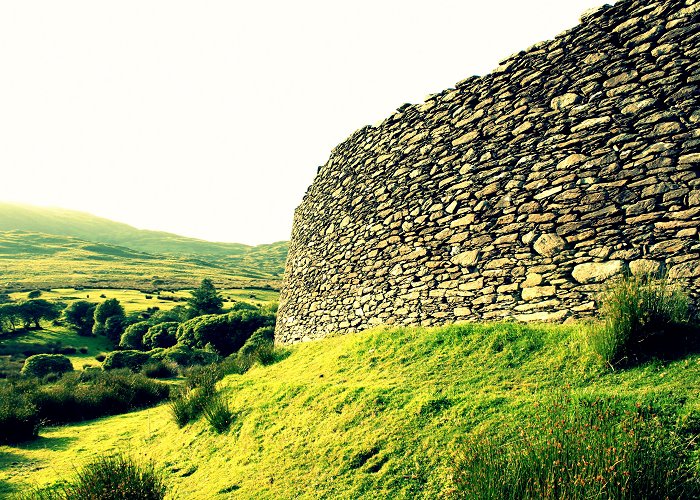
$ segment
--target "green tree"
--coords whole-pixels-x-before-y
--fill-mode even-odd
[[[192,296],[188,301],[189,311],[191,317],[207,314],[218,314],[222,312],[223,299],[218,293],[211,280],[205,277],[197,289],[190,292]]]
[[[124,309],[116,298],[111,298],[97,305],[94,312],[94,318],[93,333],[97,335],[105,335],[117,343],[122,332],[126,317]]]
[[[24,324],[24,328],[30,328],[33,322],[35,328],[40,329],[40,320],[53,320],[59,318],[61,308],[56,304],[43,299],[33,299],[22,302],[18,305],[20,315]]]
[[[14,331],[20,322],[21,318],[19,312],[19,305],[12,303],[8,303],[4,304],[0,304],[0,332],[5,331]]]
[[[151,326],[148,322],[142,321],[130,325],[125,329],[120,339],[119,346],[125,349],[134,350],[142,350],[144,346],[143,342],[144,338],[144,334],[148,331]]]
[[[27,296],[30,299],[34,299],[39,297],[42,295],[42,291],[40,290],[32,290],[34,291],[30,291]]]
[[[70,304],[63,312],[64,319],[69,325],[74,328],[79,335],[84,336],[89,336],[91,335],[94,322],[94,314],[97,304],[86,301],[77,301]]]

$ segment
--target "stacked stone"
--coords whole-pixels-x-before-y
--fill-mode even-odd
[[[624,0],[585,16],[576,28],[509,58],[488,76],[469,78],[417,105],[404,105],[378,126],[360,129],[334,150],[296,211],[276,330],[277,341],[285,343],[321,337],[333,332],[350,333],[380,324],[433,325],[462,320],[562,320],[592,315],[603,282],[623,272],[663,271],[687,289],[696,304],[700,295],[700,177],[700,23],[700,4],[694,0],[639,1]]]

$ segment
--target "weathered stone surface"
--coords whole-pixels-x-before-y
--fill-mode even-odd
[[[522,322],[554,322],[561,321],[569,315],[569,311],[564,310],[560,311],[550,312],[545,312],[545,311],[527,314],[516,315],[515,319]]]
[[[478,262],[479,258],[479,250],[473,250],[467,251],[454,256],[451,260],[453,263],[462,266],[474,266]]]
[[[572,273],[573,278],[579,283],[583,284],[601,282],[615,275],[620,274],[624,271],[624,263],[620,260],[614,260],[601,263],[586,263],[575,266]]]
[[[697,24],[700,2],[620,0],[598,13],[584,16],[582,25],[507,60],[493,74],[464,80],[451,89],[432,95],[421,105],[406,105],[376,126],[363,127],[333,149],[295,213],[275,335],[278,342],[294,342],[322,337],[332,332],[351,333],[382,324],[421,324],[513,318],[525,321],[574,320],[596,313],[594,298],[606,280],[628,269],[638,275],[648,268],[666,270],[697,306],[700,300],[700,112],[697,108],[700,48]]]
[[[556,291],[556,287],[552,286],[534,286],[536,287],[523,288],[521,293],[522,299],[528,301],[539,298],[545,297],[549,297],[554,295]]]
[[[539,254],[545,256],[550,257],[558,253],[565,248],[566,242],[561,237],[556,234],[550,233],[539,235],[533,245],[534,250]]]
[[[660,274],[662,267],[661,262],[653,260],[647,259],[640,259],[629,262],[629,268],[631,273],[636,276],[653,275],[655,276]]]
[[[550,104],[552,109],[559,111],[569,108],[581,101],[581,97],[577,94],[573,93],[567,93],[560,96],[553,98]]]

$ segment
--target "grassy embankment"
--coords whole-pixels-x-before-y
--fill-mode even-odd
[[[610,371],[587,349],[580,326],[467,325],[445,328],[380,330],[293,346],[289,358],[269,367],[256,367],[244,375],[229,375],[219,384],[237,416],[229,431],[218,435],[202,420],[179,429],[173,421],[167,405],[77,425],[43,429],[38,440],[16,447],[0,447],[0,495],[20,490],[30,484],[43,485],[71,476],[77,467],[94,457],[122,450],[142,461],[152,460],[165,471],[171,498],[362,498],[438,498],[451,491],[453,468],[463,449],[460,444],[481,433],[494,436],[510,433],[548,411],[548,405],[562,394],[572,398],[615,400],[652,408],[664,414],[668,426],[696,432],[700,414],[700,355],[692,354],[675,360],[655,361],[624,370]],[[699,460],[695,450],[696,475]]]

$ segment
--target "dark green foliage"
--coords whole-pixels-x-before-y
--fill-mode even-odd
[[[210,315],[198,317],[181,324],[177,333],[178,342],[191,347],[202,348],[209,346],[222,356],[226,356],[238,351],[256,330],[263,327],[274,325],[275,317],[256,311],[243,310],[221,315]]]
[[[215,353],[199,349],[193,349],[183,345],[176,345],[167,349],[159,349],[149,352],[152,359],[174,363],[182,367],[188,367],[198,365],[207,365],[219,361],[219,356]]]
[[[455,497],[474,499],[604,498],[617,499],[657,498],[697,498],[699,485],[687,468],[688,446],[664,424],[662,415],[655,414],[651,406],[620,401],[595,399],[574,401],[564,398],[543,404],[542,410],[523,422],[509,434],[473,437],[464,444],[462,456],[454,470]]]
[[[148,322],[154,325],[167,322],[177,322],[179,323],[188,319],[188,313],[186,308],[180,305],[178,305],[169,310],[157,310],[152,313]]]
[[[63,312],[64,319],[79,335],[86,336],[91,335],[94,323],[94,315],[97,304],[86,301],[75,301],[68,306]]]
[[[143,321],[129,325],[121,336],[119,344],[121,348],[133,350],[142,350],[144,347],[143,339],[145,334],[151,326],[147,321]]]
[[[14,331],[21,322],[22,318],[19,305],[14,303],[5,303],[0,305],[0,332]]]
[[[673,286],[665,279],[656,279],[651,276],[628,276],[613,283],[602,295],[600,311],[606,326],[592,331],[589,339],[593,350],[597,353],[610,365],[629,365],[653,357],[662,357],[684,353],[693,339],[687,338],[691,331],[688,297],[679,287]]]
[[[15,390],[11,384],[0,384],[0,445],[19,442],[36,438],[41,421],[35,405],[31,401],[29,395],[19,390]]]
[[[207,314],[216,314],[221,313],[223,301],[210,279],[204,278],[199,287],[191,292],[191,297],[188,301],[189,312],[191,317]]]
[[[177,368],[171,363],[166,363],[162,361],[153,360],[145,364],[141,369],[141,373],[150,378],[170,378],[177,375]]]
[[[0,442],[11,442],[35,438],[40,423],[57,424],[87,420],[103,416],[124,413],[140,408],[152,406],[169,397],[169,386],[152,380],[140,374],[134,374],[127,370],[118,370],[107,372],[94,369],[80,372],[70,372],[51,382],[46,376],[43,383],[34,378],[9,379],[0,386]]]
[[[23,494],[19,499],[24,500],[160,500],[164,498],[167,490],[166,484],[162,473],[156,470],[152,464],[141,466],[127,456],[116,455],[96,459],[85,466],[76,473],[76,478],[69,482]]]
[[[61,354],[39,354],[28,357],[25,361],[21,371],[23,375],[33,376],[41,378],[51,373],[58,374],[62,374],[73,370],[73,366],[68,358]]]
[[[94,319],[93,334],[106,335],[117,343],[122,331],[124,321],[126,316],[123,308],[117,299],[113,298],[104,301],[96,306],[94,313]],[[108,332],[107,328],[107,324],[110,318],[115,318],[110,323]]]
[[[257,329],[245,343],[239,352],[239,356],[245,357],[249,359],[251,363],[258,362],[264,365],[274,362],[274,326],[267,326]]]
[[[150,358],[149,354],[141,351],[131,350],[125,350],[121,351],[114,351],[107,354],[102,366],[104,370],[109,370],[127,368],[135,372],[139,371],[142,367],[142,366],[148,362]]]
[[[30,299],[34,299],[39,297],[42,295],[42,291],[40,290],[32,290],[34,291],[30,291],[27,296]]]
[[[180,323],[176,322],[164,322],[152,326],[149,328],[143,337],[143,344],[148,349],[159,348],[168,348],[174,346],[177,342],[176,333]]]
[[[128,370],[117,370],[106,372],[99,370],[89,370],[81,372],[74,372],[63,377],[55,383],[38,386],[30,398],[36,406],[41,420],[55,424],[86,420],[103,416],[129,412],[135,409],[153,406],[169,397],[169,386],[152,380],[141,374],[135,374]]]
[[[29,328],[33,324],[36,329],[40,328],[40,321],[45,320],[49,321],[57,319],[60,315],[61,308],[58,304],[52,303],[43,299],[32,299],[20,303],[16,306],[18,307],[17,311],[23,322],[25,328]]]

